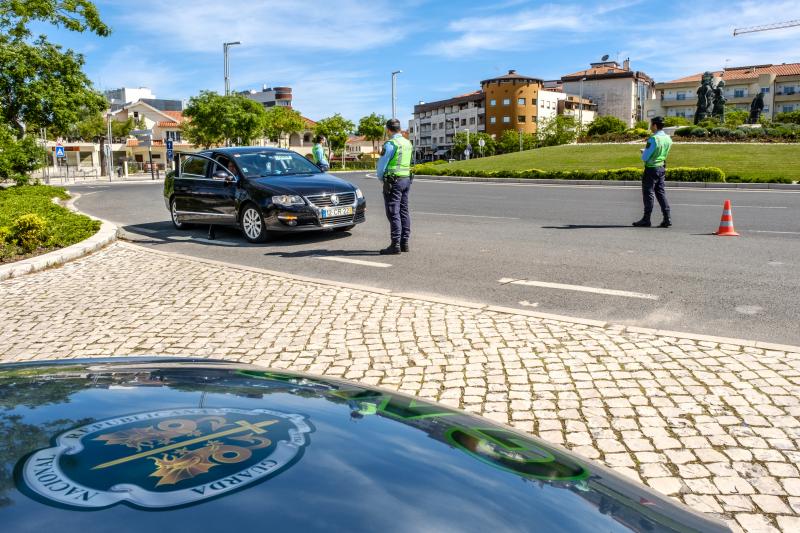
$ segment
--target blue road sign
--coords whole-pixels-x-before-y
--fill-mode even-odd
[[[55,152],[57,158],[65,158],[65,151],[63,146],[56,146]]]
[[[172,139],[168,139],[167,141],[166,139],[167,158],[168,160],[172,160],[173,156],[173,141]]]

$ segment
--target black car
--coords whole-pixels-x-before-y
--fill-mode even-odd
[[[112,359],[0,365],[0,530],[9,532],[48,531],[74,533],[91,531],[197,533],[219,531],[334,532],[514,531],[571,532],[728,532],[723,523],[693,511],[606,468],[533,437],[468,414],[392,392],[342,381],[219,361],[157,358]]]
[[[191,154],[182,153],[176,155],[176,171],[168,175],[164,184],[164,199],[176,229],[183,229],[192,224],[229,225],[241,228],[247,240],[251,242],[263,242],[276,233],[327,229],[346,232],[365,220],[366,201],[361,191],[349,182],[325,173],[304,157],[292,151],[272,148],[253,147],[219,148]]]

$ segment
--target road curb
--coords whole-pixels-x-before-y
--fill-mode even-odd
[[[584,328],[589,327],[611,330],[616,334],[626,333],[662,337],[671,337],[702,342],[710,342],[722,345],[733,345],[745,348],[752,348],[800,354],[800,346],[785,345],[751,340],[712,336],[701,334],[636,327],[595,320],[485,304],[432,295],[404,292],[394,292],[388,289],[302,276],[244,265],[240,265],[161,250],[155,250],[149,247],[124,241],[124,235],[118,243],[122,246],[168,257],[192,261],[209,265],[261,274],[333,288],[345,288],[392,297],[417,300],[433,304],[450,305],[472,310],[535,318],[548,322],[556,322],[570,324]]]
[[[117,226],[110,222],[86,214],[93,220],[101,221],[101,227],[94,235],[76,244],[52,252],[9,264],[0,266],[0,281],[62,265],[67,262],[83,257],[101,249],[117,239]],[[73,212],[83,214],[74,206],[74,202],[79,198],[79,194],[75,193],[63,206]],[[54,203],[59,203],[54,198]]]
[[[416,175],[414,179],[449,182],[502,183],[546,185],[563,185],[635,187],[641,187],[641,181],[605,180],[588,180],[505,178],[483,177],[445,176]],[[800,191],[800,184],[764,183],[732,183],[700,182],[678,182],[668,181],[667,185],[671,188],[685,188],[757,190],[793,190]]]

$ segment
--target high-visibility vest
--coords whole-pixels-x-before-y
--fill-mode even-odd
[[[324,149],[321,144],[315,144],[312,150],[312,154],[314,158],[314,163],[319,165],[321,163],[327,164],[327,161],[325,155]]]
[[[664,166],[672,145],[672,139],[667,135],[653,135],[649,139],[655,143],[655,150],[645,164],[646,167],[651,168],[663,167]]]
[[[411,164],[413,153],[413,147],[412,142],[401,136],[390,138],[388,142],[393,144],[395,148],[394,154],[388,163],[386,169],[386,173],[400,177],[409,177],[411,173]]]

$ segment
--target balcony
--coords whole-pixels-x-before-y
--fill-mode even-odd
[[[800,92],[793,92],[791,93],[776,93],[774,97],[775,102],[799,101],[800,101]]]

